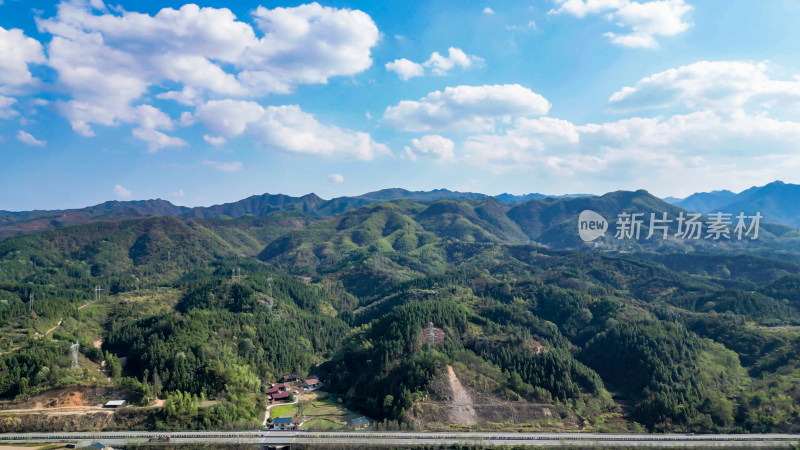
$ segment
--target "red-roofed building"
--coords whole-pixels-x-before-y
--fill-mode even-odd
[[[276,384],[269,388],[266,392],[268,394],[273,394],[285,391],[290,389],[291,388],[289,384],[287,383],[283,383],[281,384]]]
[[[300,377],[294,374],[290,374],[292,375],[286,375],[282,377],[282,381],[287,382],[295,382],[300,380]]]
[[[278,392],[269,396],[271,401],[281,401],[288,400],[288,399],[292,393],[291,391],[284,391],[282,392]]]

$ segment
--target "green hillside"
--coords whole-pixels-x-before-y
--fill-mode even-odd
[[[372,204],[328,218],[317,219],[300,211],[278,211],[259,217],[196,219],[165,217],[90,223],[0,241],[0,399],[0,410],[42,401],[62,390],[101,389],[126,397],[134,407],[126,414],[115,415],[115,426],[134,428],[259,428],[267,384],[288,373],[320,375],[336,403],[374,418],[379,429],[632,430],[711,432],[798,431],[800,412],[800,331],[800,263],[794,249],[797,230],[765,227],[763,243],[751,247],[637,244],[632,253],[625,248],[595,249],[569,244],[576,233],[574,216],[586,207],[606,214],[623,208],[667,208],[645,192],[619,193],[593,198],[544,199],[510,206],[492,198],[439,200],[432,202],[401,200]],[[0,418],[2,431],[29,429],[30,423]],[[69,345],[80,343],[79,369],[70,368]]]

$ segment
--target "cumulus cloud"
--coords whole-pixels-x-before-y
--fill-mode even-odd
[[[37,139],[32,135],[22,130],[19,130],[16,135],[16,138],[21,142],[29,146],[43,147],[47,145],[47,141]]]
[[[334,183],[340,183],[344,182],[344,178],[343,175],[336,173],[328,175],[328,180]]]
[[[427,135],[420,138],[415,138],[411,140],[411,146],[404,147],[405,153],[408,158],[412,160],[416,160],[418,156],[423,156],[435,159],[443,162],[456,160],[454,151],[455,145],[453,141],[438,135]]]
[[[156,152],[165,147],[183,147],[188,145],[183,139],[175,137],[169,136],[153,128],[137,127],[132,132],[134,137],[148,143],[148,152],[152,153]]]
[[[265,148],[288,152],[368,160],[380,155],[390,153],[388,147],[372,140],[368,133],[353,131],[324,125],[317,121],[314,116],[303,111],[297,105],[269,106],[265,108],[253,101],[233,100],[210,101],[197,108],[194,117],[216,133],[226,137],[234,137],[247,133]]]
[[[113,191],[115,195],[119,198],[124,199],[129,199],[133,196],[132,192],[121,185],[119,184],[118,184],[114,186]]]
[[[418,101],[403,101],[386,109],[383,116],[383,123],[406,131],[425,132],[437,130],[456,130],[472,132],[490,131],[494,129],[497,121],[508,120],[515,116],[545,115],[549,110],[551,105],[544,97],[520,85],[505,85],[464,86],[448,87],[443,91],[433,91]]]
[[[486,7],[483,9],[483,13],[488,15],[492,15],[496,13],[495,12],[492,8],[488,7]]]
[[[551,10],[549,14],[558,14],[565,13],[581,18],[591,14],[605,13],[605,17],[619,27],[628,29],[628,32],[620,33],[610,31],[603,34],[614,44],[627,47],[650,48],[658,47],[657,36],[674,36],[683,32],[689,28],[689,24],[686,20],[686,16],[693,8],[682,0],[659,0],[640,2],[625,0],[555,0],[559,7]]]
[[[220,136],[212,136],[207,134],[203,136],[203,140],[208,143],[214,146],[219,146],[224,145],[227,141],[224,137]]]
[[[202,162],[202,164],[213,168],[219,171],[223,172],[232,173],[236,172],[241,171],[243,167],[242,163],[237,161],[231,162],[227,162],[213,161],[207,160]]]
[[[49,64],[58,74],[58,82],[71,98],[58,104],[58,108],[78,133],[91,137],[93,125],[115,126],[124,123],[138,124],[137,105],[149,95],[191,106],[200,105],[209,97],[255,98],[274,93],[289,93],[299,84],[326,83],[330,77],[358,74],[371,65],[371,48],[377,43],[379,32],[371,18],[361,11],[326,7],[314,3],[288,8],[258,8],[252,12],[253,25],[240,20],[227,8],[202,8],[189,3],[179,9],[165,8],[152,15],[106,8],[102,1],[64,0],[58,6],[55,17],[37,20],[39,31],[53,35],[48,48]],[[181,140],[167,136],[161,131],[168,128],[140,126],[133,134],[148,141],[151,150],[167,145],[183,145]]]
[[[781,154],[788,159],[795,151],[795,144],[800,137],[800,123],[738,113],[728,114],[705,110],[663,118],[629,118],[611,122],[577,125],[565,120],[550,118],[517,118],[513,127],[502,133],[480,134],[467,137],[463,144],[463,161],[498,171],[514,168],[547,168],[550,174],[568,175],[613,173],[615,177],[637,177],[642,184],[648,182],[647,176],[677,176],[678,171],[694,171],[699,178],[703,170],[710,172],[723,161],[731,161],[725,172],[750,165],[760,158],[760,148],[769,147],[773,156]]]
[[[464,69],[469,69],[483,64],[483,59],[473,55],[469,55],[459,48],[449,47],[447,56],[443,56],[437,52],[433,52],[427,61],[421,63],[417,63],[404,58],[395,60],[385,64],[385,68],[389,71],[395,71],[402,80],[407,80],[413,77],[425,75],[426,72],[431,74],[440,76],[445,75],[451,70],[457,67]]]
[[[702,61],[692,64],[667,70],[642,79],[633,86],[625,87],[612,95],[609,100],[610,106],[616,110],[625,111],[660,108],[681,105],[694,110],[705,109],[713,109],[719,111],[728,111],[749,106],[769,107],[774,106],[795,107],[800,106],[800,80],[796,78],[790,81],[774,80],[767,74],[767,64],[735,61]]]
[[[768,76],[764,64],[733,62],[712,63],[701,62],[653,75],[614,94],[609,101],[612,108],[623,110],[685,106],[688,112],[658,117],[632,117],[606,122],[579,124],[545,115],[550,105],[544,100],[522,103],[540,105],[531,109],[513,109],[503,102],[482,101],[473,109],[469,100],[477,96],[456,88],[435,92],[416,102],[403,102],[386,110],[384,122],[408,131],[426,132],[432,129],[460,131],[457,143],[438,135],[428,135],[414,139],[404,149],[406,159],[415,160],[424,157],[447,159],[471,164],[497,172],[515,169],[529,170],[543,176],[583,176],[596,180],[606,180],[609,186],[618,188],[621,176],[630,183],[625,186],[652,185],[656,180],[668,189],[670,177],[686,183],[714,178],[724,185],[723,175],[757,176],[762,181],[800,166],[800,157],[796,157],[796,142],[800,141],[800,122],[769,117],[770,107],[800,107],[800,77],[789,81],[775,80]],[[517,101],[525,97],[519,93],[503,97]],[[769,157],[762,156],[764,147],[769,149]]]
[[[36,81],[29,70],[29,64],[42,64],[46,61],[42,47],[39,41],[26,36],[21,29],[7,29],[0,27],[0,94],[11,94],[19,92],[24,87],[32,84]]]
[[[407,59],[403,58],[385,64],[385,68],[389,71],[397,73],[400,79],[404,80],[404,81],[414,77],[423,76],[425,73],[425,69],[422,64],[416,63]]]
[[[15,98],[7,97],[0,95],[0,119],[9,119],[18,115],[17,111],[13,109],[13,105],[17,103],[17,101]]]

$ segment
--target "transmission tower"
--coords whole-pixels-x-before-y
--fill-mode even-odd
[[[78,358],[79,342],[76,342],[71,344],[70,350],[72,355],[72,359],[71,368],[75,369],[79,367],[78,364]]]
[[[94,290],[95,294],[95,300],[96,302],[99,301],[100,292],[104,290],[98,286],[96,286]]]
[[[32,291],[29,295],[29,313],[33,312],[33,305],[34,297]]]
[[[241,280],[241,270],[238,268],[234,268],[231,272],[231,281],[235,283]]]

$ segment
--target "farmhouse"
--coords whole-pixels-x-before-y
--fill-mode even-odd
[[[281,392],[287,391],[291,389],[291,386],[287,383],[284,383],[280,384],[276,384],[269,388],[266,392],[269,395]]]
[[[315,390],[321,388],[323,384],[322,383],[318,378],[310,378],[305,380],[303,384],[303,388],[309,390]]]
[[[278,401],[283,401],[288,400],[290,396],[293,393],[290,391],[282,391],[284,392],[279,392],[269,395],[268,396],[269,400],[273,402]]]
[[[299,430],[300,428],[298,423],[294,421],[291,417],[280,417],[273,420],[271,427],[272,430]]]
[[[365,417],[364,416],[350,420],[348,424],[352,427],[355,428],[364,428],[369,426],[371,422]]]
[[[287,382],[295,382],[300,380],[300,377],[294,374],[289,374],[291,375],[286,375],[282,377],[282,381]]]

